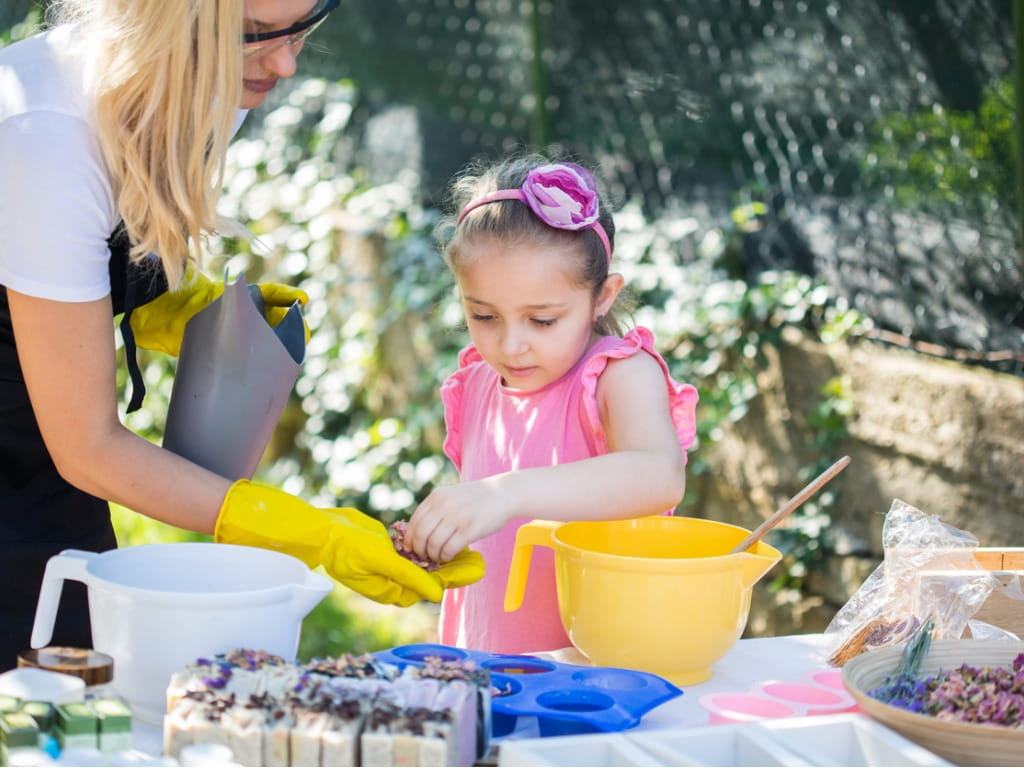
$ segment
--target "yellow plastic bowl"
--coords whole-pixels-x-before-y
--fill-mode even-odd
[[[692,685],[710,678],[713,664],[725,655],[740,637],[747,622],[753,585],[782,557],[779,551],[761,541],[744,554],[726,554],[750,533],[741,527],[696,518],[659,516],[620,521],[556,523],[536,521],[523,526],[518,533],[506,593],[505,610],[515,610],[521,605],[533,546],[546,546],[554,549],[557,593],[561,619],[573,644],[595,664],[649,671],[680,685]]]

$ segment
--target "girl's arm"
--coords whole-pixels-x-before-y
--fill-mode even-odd
[[[8,289],[8,299],[20,363],[41,434],[60,474],[73,485],[89,493],[170,524],[202,533],[211,533],[231,482],[139,437],[123,426],[117,413],[112,311],[109,298],[81,303],[62,302],[31,297]]]
[[[609,447],[609,454],[551,467],[527,469],[435,489],[414,512],[407,529],[406,541],[421,556],[444,562],[470,544],[502,528],[509,521],[517,517],[563,521],[623,519],[658,514],[677,506],[685,491],[685,467],[683,453],[671,418],[665,376],[656,361],[645,353],[610,361],[597,383],[597,400]]]

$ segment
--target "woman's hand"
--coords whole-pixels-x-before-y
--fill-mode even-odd
[[[431,492],[411,516],[404,541],[421,557],[440,562],[447,562],[473,543],[501,529],[514,515],[510,495],[501,490],[501,475],[478,481],[440,487]]]
[[[443,595],[443,584],[429,573],[397,553],[383,524],[353,508],[316,508],[296,497],[274,488],[241,479],[234,483],[226,496],[217,521],[214,538],[217,542],[247,545],[276,550],[300,559],[312,568],[322,564],[328,574],[351,589],[377,602],[407,606],[424,599],[437,602]],[[482,577],[482,560],[477,569]]]
[[[134,309],[130,318],[130,323],[136,343],[140,348],[159,351],[174,356],[179,356],[183,337],[188,321],[223,294],[225,284],[223,280],[214,280],[190,265],[186,273],[186,283],[179,289],[166,292],[149,302]],[[308,295],[300,289],[276,283],[262,283],[257,286],[262,296],[265,315],[270,326],[276,326],[294,303],[305,304],[308,300]],[[309,328],[306,324],[306,339],[309,340]]]

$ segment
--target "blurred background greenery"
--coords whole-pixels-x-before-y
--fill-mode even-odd
[[[528,147],[576,157],[597,167],[617,208],[616,260],[639,304],[635,320],[653,329],[676,378],[694,383],[700,391],[699,442],[688,464],[691,481],[709,471],[700,448],[716,441],[724,425],[741,419],[758,390],[757,375],[785,328],[826,342],[889,333],[910,342],[928,342],[969,364],[1024,374],[1024,298],[1021,294],[1012,7],[1010,0],[853,2],[790,0],[579,2],[575,0],[346,0],[303,50],[300,76],[278,85],[267,104],[250,115],[230,151],[223,211],[244,221],[258,237],[258,244],[213,239],[206,270],[299,285],[311,295],[305,314],[313,333],[299,381],[256,477],[318,504],[356,506],[388,523],[407,516],[435,485],[456,480],[440,449],[444,429],[437,389],[467,339],[435,236],[446,225],[444,185],[469,159]],[[306,619],[300,657],[370,650],[433,637],[436,606],[384,609],[339,588]],[[826,492],[799,509],[797,524],[779,535],[787,566],[774,585],[797,588],[830,547],[829,511],[836,494]],[[821,463],[802,468],[808,479],[833,461],[832,449],[844,438],[849,401],[841,379],[824,386],[812,421]],[[146,407],[125,419],[133,429],[159,442],[176,361],[141,353],[148,391]],[[121,544],[194,538],[119,508],[113,511]],[[9,0],[0,11],[2,43],[24,36],[40,19],[45,3]],[[694,508],[694,490],[689,490],[679,512]],[[925,259],[907,242],[927,245]]]

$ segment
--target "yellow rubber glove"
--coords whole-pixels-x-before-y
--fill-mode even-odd
[[[217,542],[253,546],[279,551],[296,557],[312,568],[322,564],[330,576],[357,592],[380,603],[408,606],[421,600],[439,601],[443,593],[442,581],[397,553],[383,524],[359,511],[350,508],[320,509],[278,489],[240,479],[231,486],[223,502],[213,535]]]
[[[485,561],[479,552],[466,548],[459,553],[451,560],[439,566],[437,570],[430,572],[431,576],[435,577],[443,589],[455,588],[468,585],[480,580],[485,575]]]
[[[485,563],[481,554],[466,547],[449,561],[442,564],[431,563],[427,569],[444,589],[466,586],[481,579],[485,573]],[[413,552],[405,543],[408,521],[400,520],[391,525],[389,532],[396,548],[402,556],[420,565],[430,562]]]
[[[182,287],[175,291],[168,291],[149,302],[134,309],[131,314],[129,322],[138,347],[178,356],[186,324],[196,314],[222,295],[225,283],[221,280],[212,280],[190,264],[186,271],[185,280]],[[271,326],[277,326],[295,301],[305,305],[309,297],[303,290],[276,283],[263,283],[258,285],[264,301],[266,318]],[[307,342],[309,337],[308,324],[306,330]]]

